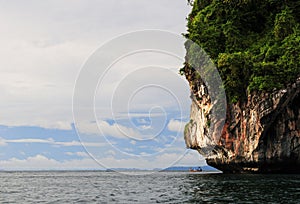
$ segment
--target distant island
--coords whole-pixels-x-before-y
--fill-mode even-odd
[[[215,129],[223,129],[220,137],[210,155],[206,155],[206,160],[209,165],[228,173],[300,173],[300,37],[300,1],[248,0],[226,0],[222,1],[212,0],[195,0],[190,2],[193,8],[187,19],[188,20],[186,38],[198,44],[209,56],[217,68],[225,88],[227,101],[225,126],[219,127],[222,121],[213,121],[212,110],[214,105],[206,88],[212,84],[205,84],[198,72],[196,71],[198,67],[192,67],[191,62],[197,61],[201,51],[197,50],[191,43],[186,42],[186,62],[180,73],[185,76],[190,85],[192,94],[191,119],[185,129],[185,139],[187,147],[201,152],[212,144],[208,144]],[[206,69],[204,64],[201,68]]]
[[[188,172],[192,169],[197,169],[200,167],[188,166],[172,166],[174,167],[170,167],[162,170],[163,171],[169,171],[184,172]],[[202,172],[220,172],[220,171],[213,167],[209,166],[201,166]]]
[[[143,171],[156,172],[170,172],[168,171],[175,172],[189,172],[189,170],[194,169],[202,168],[200,169],[204,172],[220,172],[220,171],[213,167],[209,166],[172,166],[164,169],[160,168],[149,169],[131,168],[111,168],[104,170],[107,172],[139,172]]]

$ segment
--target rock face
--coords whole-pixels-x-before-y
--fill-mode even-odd
[[[234,104],[227,105],[225,124],[217,141],[211,138],[210,117],[212,104],[209,99],[209,95],[206,90],[205,85],[201,80],[196,79],[192,71],[187,71],[185,74],[191,88],[192,96],[192,101],[190,117],[190,121],[186,126],[184,135],[187,147],[198,151],[203,154],[203,149],[210,147],[214,141],[214,147],[209,155],[205,155],[208,164],[226,173],[242,173],[246,172],[269,173],[277,173],[281,172],[292,173],[300,173],[300,78],[293,83],[290,83],[285,89],[277,90],[270,92],[259,92],[248,94],[248,100]]]

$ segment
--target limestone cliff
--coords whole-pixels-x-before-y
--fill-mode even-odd
[[[227,105],[226,118],[222,133],[215,145],[210,154],[205,154],[206,160],[208,164],[227,173],[260,172],[258,173],[293,172],[300,173],[300,77],[295,82],[291,83],[284,89],[269,91],[254,92],[248,95],[248,99]],[[212,104],[209,99],[209,94],[206,90],[206,85],[199,79],[195,79],[193,71],[186,71],[185,75],[190,84],[192,95],[192,101],[190,117],[190,121],[186,126],[184,135],[187,147],[198,151],[203,154],[203,150],[212,145],[211,131],[210,127],[211,123],[210,118]]]
[[[191,87],[192,95],[191,119],[185,129],[185,138],[187,147],[197,150],[206,157],[207,163],[225,172],[300,172],[300,56],[300,1],[285,1],[263,0],[258,1],[248,0],[239,1],[233,0],[219,1],[195,0],[190,2],[193,8],[187,18],[186,49],[186,55],[185,66],[179,72],[185,75]],[[207,54],[218,72],[222,83],[215,83],[216,75],[209,76],[212,66],[208,64],[209,60],[202,56],[203,51]],[[218,93],[218,87],[224,88],[226,94]],[[225,98],[229,103],[219,103],[221,98]],[[219,110],[223,110],[220,118],[215,116]],[[220,108],[220,104],[226,106]]]

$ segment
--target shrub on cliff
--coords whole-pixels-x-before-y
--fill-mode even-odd
[[[231,102],[235,102],[246,97],[249,92],[256,90],[260,91],[264,90],[269,91],[275,88],[282,88],[288,83],[296,79],[300,74],[300,1],[284,0],[286,1],[270,0],[196,0],[192,3],[193,7],[188,19],[188,33],[184,36],[200,45],[207,53],[215,63],[223,80],[227,95]],[[198,56],[192,49],[186,46],[188,56]],[[184,69],[188,69],[187,65]]]

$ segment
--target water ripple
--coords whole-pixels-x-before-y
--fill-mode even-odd
[[[300,175],[247,175],[195,174],[185,173],[163,172],[155,174],[132,176],[110,172],[0,172],[0,203],[300,203]]]

